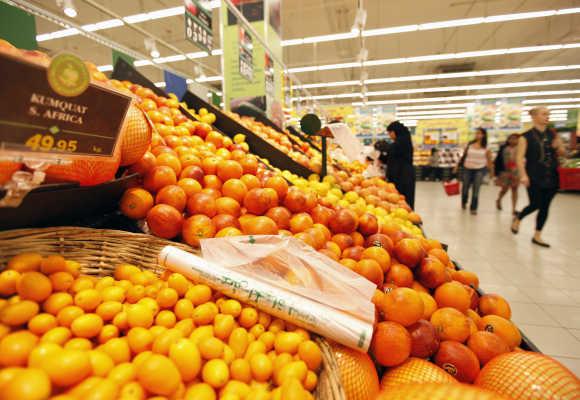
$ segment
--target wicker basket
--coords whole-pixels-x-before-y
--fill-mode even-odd
[[[107,276],[112,275],[115,266],[121,263],[131,263],[159,274],[163,269],[156,262],[159,251],[165,246],[169,244],[190,252],[196,252],[190,247],[183,244],[169,241],[144,234],[139,234],[122,231],[72,227],[54,227],[56,228],[23,229],[0,232],[0,270],[4,267],[10,258],[20,253],[27,252],[35,252],[42,255],[55,254],[60,254],[67,258],[80,262],[82,273],[100,276]],[[323,338],[316,338],[323,355],[323,366],[319,376],[319,382],[315,395],[318,400],[347,400],[342,386],[339,368],[331,348]]]

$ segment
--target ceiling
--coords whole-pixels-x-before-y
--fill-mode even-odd
[[[500,22],[479,23],[465,26],[424,30],[366,37],[364,41],[368,54],[367,61],[536,46],[580,43],[580,9],[567,14]],[[580,90],[580,68],[566,70],[464,77],[441,79],[397,80],[385,83],[367,84],[368,101],[515,92],[558,90]],[[365,30],[526,12],[580,8],[580,0],[361,0],[367,13]],[[456,71],[480,71],[517,68],[580,65],[580,46],[560,49],[522,52],[484,56],[461,56],[448,60],[423,60],[419,62],[390,61],[390,64],[364,67],[369,79],[402,77],[446,73]],[[282,0],[282,40],[288,40],[316,36],[350,32],[357,13],[358,0]],[[361,48],[361,38],[352,38],[283,47],[283,59],[288,68],[295,68],[356,62]],[[349,103],[361,101],[361,84],[334,86],[328,82],[360,81],[363,68],[355,67],[336,69],[329,67],[322,71],[296,72],[295,76],[305,85],[323,83],[323,87],[308,89],[312,96],[321,96],[319,103]],[[111,53],[108,48],[80,35],[43,41],[38,45],[51,53],[64,50],[73,52],[101,66],[111,64]],[[184,38],[184,16],[180,14],[134,24],[169,43],[185,54],[200,51]],[[91,0],[121,17],[181,6],[180,0]],[[94,32],[142,54],[146,54],[143,35],[126,25]],[[82,25],[116,18],[96,9],[85,0],[75,0],[78,16],[71,21]],[[555,80],[577,80],[561,85],[546,84],[507,88],[488,87],[464,88],[460,86],[522,82],[553,81]],[[205,76],[221,75],[220,55],[195,59],[203,65]],[[187,60],[164,64],[191,78],[196,78],[193,61]],[[37,16],[37,34],[54,32],[64,28]],[[33,0],[31,3],[66,18],[53,0]],[[154,66],[143,66],[138,69],[154,81],[163,81],[162,72]],[[219,45],[219,9],[214,9],[214,42]],[[157,44],[162,57],[174,55],[176,51]],[[400,90],[417,89],[412,93],[385,93],[374,96],[372,92]],[[453,90],[423,92],[425,88],[442,87],[453,86]],[[219,89],[220,81],[207,83]],[[580,93],[563,96],[580,98]]]

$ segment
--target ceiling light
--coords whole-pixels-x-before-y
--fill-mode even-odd
[[[465,118],[465,113],[454,113],[454,114],[432,115],[412,115],[404,117],[406,119],[416,120],[437,119],[459,118]]]
[[[453,104],[428,105],[410,106],[397,106],[397,111],[402,110],[420,110],[439,109],[443,109],[461,107],[469,107],[475,104],[476,103],[455,103]]]
[[[580,65],[567,65],[563,66],[527,67],[520,68],[474,71],[451,73],[431,74],[393,77],[385,78],[364,79],[364,84],[376,84],[431,80],[461,78],[487,76],[527,73],[548,72],[580,69]],[[293,88],[302,89],[357,85],[361,84],[360,80],[352,80],[350,81],[324,82],[322,83],[307,84],[296,86]]]
[[[109,65],[111,64],[107,65],[98,66],[97,69],[102,72],[113,71],[113,65]]]
[[[203,79],[201,78],[196,79],[196,81],[201,83],[210,82],[216,82],[224,80],[222,76],[210,76]]]
[[[420,24],[416,24],[363,30],[361,35],[365,37],[379,36],[426,30],[443,29],[454,27],[494,23],[510,21],[531,19],[561,15],[580,13],[580,8],[566,8],[568,9],[551,10],[547,10],[519,13],[460,19],[433,22]],[[293,46],[308,43],[317,43],[315,37],[308,37],[304,38],[297,38],[282,41],[282,46]],[[352,37],[347,37],[334,39],[339,40],[349,39]],[[358,36],[358,33],[354,37]]]
[[[157,87],[166,87],[166,83],[164,82],[156,82],[153,84]]]
[[[152,58],[156,59],[160,57],[160,54],[158,50],[156,45],[156,41],[152,38],[149,38],[149,37],[144,39],[145,48],[149,53]]]
[[[525,97],[530,97],[575,94],[580,94],[580,90],[563,90],[559,91],[545,91],[523,92],[498,93],[492,94],[456,96],[437,97],[429,98],[401,99],[381,100],[368,102],[368,105],[399,104],[411,103],[425,103],[434,102],[455,101],[470,100],[495,99]],[[352,106],[359,106],[363,104],[360,102],[353,102]]]
[[[552,103],[556,103],[571,102],[580,101],[580,98],[557,98],[555,99],[539,99],[525,100],[521,103],[526,104],[533,104]]]
[[[384,96],[400,94],[431,93],[438,92],[455,91],[484,90],[523,87],[562,85],[580,84],[580,79],[571,79],[569,80],[551,80],[543,81],[521,82],[510,82],[494,84],[465,85],[433,87],[427,88],[402,89],[368,92],[364,94],[369,97],[378,96]],[[350,93],[345,93],[311,96],[310,98],[317,100],[327,99],[335,97],[337,98],[360,97],[361,93],[352,92]],[[293,98],[294,102],[298,98]]]
[[[78,15],[77,10],[74,4],[73,0],[57,0],[57,5],[62,8],[64,14],[70,18],[74,18]]]
[[[89,24],[81,26],[81,28],[85,30],[85,31],[92,32],[104,29],[108,29],[124,25],[123,21],[119,19],[112,19],[93,24]]]
[[[455,109],[433,110],[417,111],[401,112],[400,113],[399,108],[397,108],[396,115],[399,117],[413,115],[422,114],[427,115],[448,114],[463,113],[467,110],[465,109]]]
[[[451,53],[399,58],[389,59],[371,60],[364,63],[365,66],[372,66],[387,65],[442,60],[457,59],[489,56],[511,54],[557,50],[580,47],[580,43],[573,43],[569,44],[564,44],[548,45],[525,47],[487,50]],[[332,64],[314,66],[307,66],[290,68],[287,70],[291,73],[308,72],[337,69],[362,67],[362,64],[357,62],[352,62],[348,63]]]

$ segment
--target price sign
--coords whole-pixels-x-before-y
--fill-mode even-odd
[[[241,26],[239,26],[239,71],[240,75],[250,82],[253,81],[253,77],[254,73],[253,68],[253,41],[251,35]]]
[[[43,158],[62,159],[94,157],[111,157],[114,152],[126,113],[131,101],[130,97],[99,85],[88,84],[82,93],[72,97],[70,90],[64,92],[54,83],[54,79],[71,89],[76,81],[82,82],[82,76],[78,74],[73,56],[68,55],[58,65],[63,75],[56,75],[52,64],[48,71],[45,67],[5,55],[0,53],[0,76],[11,78],[2,80],[0,102],[0,154],[10,157],[24,158],[32,154],[39,155]]]
[[[213,45],[212,19],[211,12],[202,6],[198,0],[185,0],[185,28],[186,38],[193,43],[207,52],[211,52]]]

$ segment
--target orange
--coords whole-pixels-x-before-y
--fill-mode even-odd
[[[190,284],[185,276],[179,273],[172,273],[167,280],[168,287],[174,289],[181,298],[186,293],[189,288]]]
[[[38,341],[38,337],[27,331],[16,331],[5,336],[0,342],[0,364],[4,367],[10,367],[25,366],[27,363],[29,355]]]
[[[54,292],[64,292],[68,290],[72,285],[74,281],[73,275],[68,272],[57,272],[50,275],[49,278],[51,282]]]
[[[127,307],[127,322],[129,327],[142,327],[146,328],[150,327],[153,323],[154,318],[153,314],[149,308],[146,305],[139,303],[133,304]]]
[[[147,223],[152,233],[156,236],[167,239],[172,239],[181,233],[183,222],[183,217],[180,211],[170,205],[164,204],[158,204],[149,210],[146,217]]]
[[[22,253],[13,257],[8,261],[7,268],[9,270],[13,270],[22,273],[32,271],[39,271],[42,260],[42,256],[36,253]]]
[[[308,340],[299,344],[298,351],[299,358],[304,361],[310,370],[315,371],[321,366],[322,362],[322,353],[318,345],[314,341]]]
[[[378,262],[382,270],[382,271],[386,273],[391,265],[391,258],[388,252],[383,247],[372,246],[367,248],[363,251],[361,255],[361,259],[372,259]]]
[[[52,285],[49,278],[41,273],[33,271],[23,273],[18,282],[17,287],[17,292],[21,299],[26,300],[30,300],[38,302],[42,302],[48,298],[52,292]]]
[[[465,288],[462,283],[451,281],[453,282],[447,282],[439,286],[435,291],[434,297],[437,303],[439,308],[448,307],[452,307],[464,313],[470,306],[471,301],[469,292]]]
[[[76,306],[69,305],[61,308],[56,315],[57,319],[59,325],[65,327],[69,327],[76,318],[85,313],[80,307]],[[45,305],[45,310],[50,312]],[[72,304],[72,296],[70,300]],[[51,314],[55,314],[51,312]]]
[[[0,322],[7,325],[12,326],[17,326],[22,325],[26,323],[38,314],[39,309],[38,304],[32,301],[28,300],[24,300],[11,304],[9,304],[0,310]]]
[[[390,267],[385,277],[385,282],[394,284],[399,287],[411,287],[413,283],[414,277],[411,269],[406,266],[402,264],[394,264],[390,266]]]
[[[224,360],[218,359],[214,359],[209,361],[203,366],[202,373],[202,377],[204,382],[215,388],[220,388],[224,386],[228,381],[230,376],[229,369],[227,365]]]
[[[66,264],[65,260],[62,256],[58,255],[50,255],[50,256],[43,258],[41,262],[40,270],[43,274],[48,275],[58,272],[66,272]]]
[[[396,288],[385,295],[385,296],[379,307],[388,321],[396,322],[406,327],[412,325],[424,316],[424,303],[419,293],[412,289],[408,288]]]
[[[85,338],[72,338],[66,342],[64,348],[68,349],[83,350],[91,350],[93,346],[92,342],[89,340]]]
[[[453,308],[446,307],[436,310],[431,316],[430,321],[435,328],[440,339],[441,340],[453,340],[459,342],[463,342],[470,336],[470,328],[468,318],[463,313]]]
[[[137,382],[129,382],[120,387],[119,394],[119,398],[123,400],[145,400],[146,396],[145,392],[142,386]]]
[[[188,198],[192,196],[197,193],[201,192],[202,188],[201,184],[196,180],[192,178],[181,178],[177,183],[177,185],[181,187],[185,193]]]
[[[504,318],[509,320],[511,317],[511,309],[509,304],[504,298],[499,295],[495,294],[484,294],[479,300],[479,306],[478,304],[479,311],[482,316],[489,315],[497,315]]]
[[[168,396],[177,390],[180,384],[181,380],[179,371],[173,362],[167,357],[157,354],[151,354],[137,369],[137,379],[141,386],[151,393],[158,395]]]
[[[155,319],[155,324],[159,326],[163,326],[167,328],[171,328],[175,326],[176,321],[176,317],[174,313],[168,310],[161,310],[157,315]]]
[[[5,385],[2,385],[2,393],[1,398],[6,399],[31,400],[40,400],[47,399],[51,393],[51,383],[47,374],[43,371],[39,369],[28,368],[28,369],[17,370],[13,378],[8,381]]]
[[[476,274],[472,272],[463,270],[459,271],[453,271],[452,274],[452,279],[458,281],[475,289],[479,288],[479,280]]]
[[[255,308],[251,307],[244,307],[241,312],[238,319],[239,324],[244,328],[249,329],[255,325],[258,321],[258,312]]]
[[[47,357],[41,367],[48,375],[55,386],[66,387],[74,385],[80,382],[91,374],[92,370],[89,354],[89,352],[77,350],[63,349],[53,357]]]
[[[29,356],[28,361],[28,367],[31,368],[40,368],[40,367],[46,358],[56,356],[62,349],[60,346],[54,343],[40,343],[33,349]]]
[[[309,228],[313,226],[314,223],[311,216],[306,213],[300,213],[294,215],[290,220],[289,224],[291,233],[297,233],[302,232]]]
[[[180,174],[182,167],[181,163],[179,159],[175,154],[167,153],[160,153],[156,158],[156,166],[166,166],[172,169],[177,177]]]
[[[70,339],[72,335],[71,331],[68,328],[61,326],[50,329],[41,338],[41,343],[53,343],[58,344],[62,346]]]
[[[505,341],[511,350],[519,346],[521,342],[521,335],[517,327],[510,321],[502,317],[494,315],[487,315],[480,320],[479,325],[480,330],[491,332],[496,334]]]
[[[71,325],[71,330],[74,335],[78,337],[88,338],[92,338],[98,335],[101,330],[103,326],[103,322],[102,318],[98,314],[91,313],[80,316],[73,321]]]
[[[43,309],[50,314],[57,315],[61,310],[70,306],[73,304],[73,298],[70,294],[66,293],[59,292],[51,295],[47,298],[43,305]],[[83,310],[79,307],[78,307],[81,311]]]
[[[165,330],[155,337],[152,348],[153,353],[168,355],[171,345],[179,340],[182,336],[182,332],[177,329],[172,328]]]
[[[56,317],[51,314],[46,313],[42,313],[35,316],[31,318],[28,322],[28,329],[37,336],[41,336],[49,330],[57,326],[57,321]]]
[[[237,161],[229,160],[218,161],[217,168],[217,176],[224,182],[230,179],[240,179],[244,173],[242,166]]]
[[[126,280],[130,279],[131,275],[141,272],[139,268],[133,265],[129,264],[119,264],[115,269],[114,274],[114,278],[117,280]]]
[[[423,301],[424,307],[423,319],[429,320],[431,316],[435,311],[437,308],[437,304],[435,300],[431,295],[426,292],[419,291],[418,293]]]
[[[126,216],[133,219],[144,219],[148,211],[154,206],[154,198],[147,190],[140,188],[129,188],[123,195],[120,201],[120,211]]]
[[[472,334],[471,335],[467,343],[469,348],[473,351],[482,365],[484,365],[493,358],[501,354],[509,352],[509,348],[505,341],[497,335],[493,333],[485,331],[479,331]]]
[[[102,301],[101,293],[95,289],[87,289],[79,291],[74,298],[74,303],[81,308],[86,312],[94,311]]]
[[[217,398],[214,390],[211,386],[206,383],[198,383],[190,386],[187,390],[185,396],[185,400],[216,400]]]
[[[187,201],[187,196],[184,190],[180,186],[176,185],[168,185],[159,190],[156,195],[155,200],[155,204],[166,204],[171,206],[178,210],[178,211],[183,212],[185,208]]]
[[[76,278],[74,282],[69,291],[73,294],[75,294],[82,290],[89,289],[93,288],[94,286],[93,280],[90,277],[86,276],[82,276],[77,278]]]
[[[174,306],[178,299],[178,295],[175,289],[169,288],[161,289],[157,295],[156,300],[160,308],[170,308]]]
[[[18,271],[12,270],[6,270],[0,273],[0,296],[4,296],[7,297],[13,295],[17,292],[17,284],[19,280],[21,275]]]
[[[123,310],[123,304],[118,301],[105,301],[100,304],[97,308],[95,312],[97,314],[105,321],[110,321],[119,313]],[[114,287],[117,288],[119,287]]]
[[[435,248],[428,251],[428,255],[431,256],[438,258],[444,265],[448,264],[450,260],[448,255],[446,251],[442,249],[438,248]]]
[[[342,383],[345,393],[347,399],[360,400],[373,399],[379,394],[379,381],[375,365],[368,354],[354,350],[338,344],[330,344],[336,359],[339,370]]]
[[[116,326],[112,324],[106,324],[108,325],[104,325],[101,331],[98,336],[98,343],[103,344],[107,342],[111,339],[114,338],[119,337],[119,328]]]
[[[106,377],[109,373],[115,366],[113,360],[105,353],[100,351],[92,350],[88,352],[91,365],[92,369],[92,376]]]
[[[235,200],[241,204],[243,201],[248,189],[243,181],[239,179],[229,179],[224,181],[221,190],[223,195],[231,198]]]
[[[373,259],[363,259],[358,261],[354,267],[353,270],[378,286],[381,286],[383,283],[384,276],[383,272],[379,263]]]
[[[137,368],[139,364],[136,356],[133,363],[126,362],[120,363],[114,366],[114,367],[109,373],[107,377],[109,379],[121,386],[135,380],[137,375]],[[145,353],[140,353],[146,356],[149,356]]]
[[[371,346],[371,350],[375,358],[381,365],[391,367],[400,364],[406,360],[410,356],[412,342],[411,337],[407,330],[401,324],[394,322],[389,321],[385,322],[381,322],[376,325]]]

